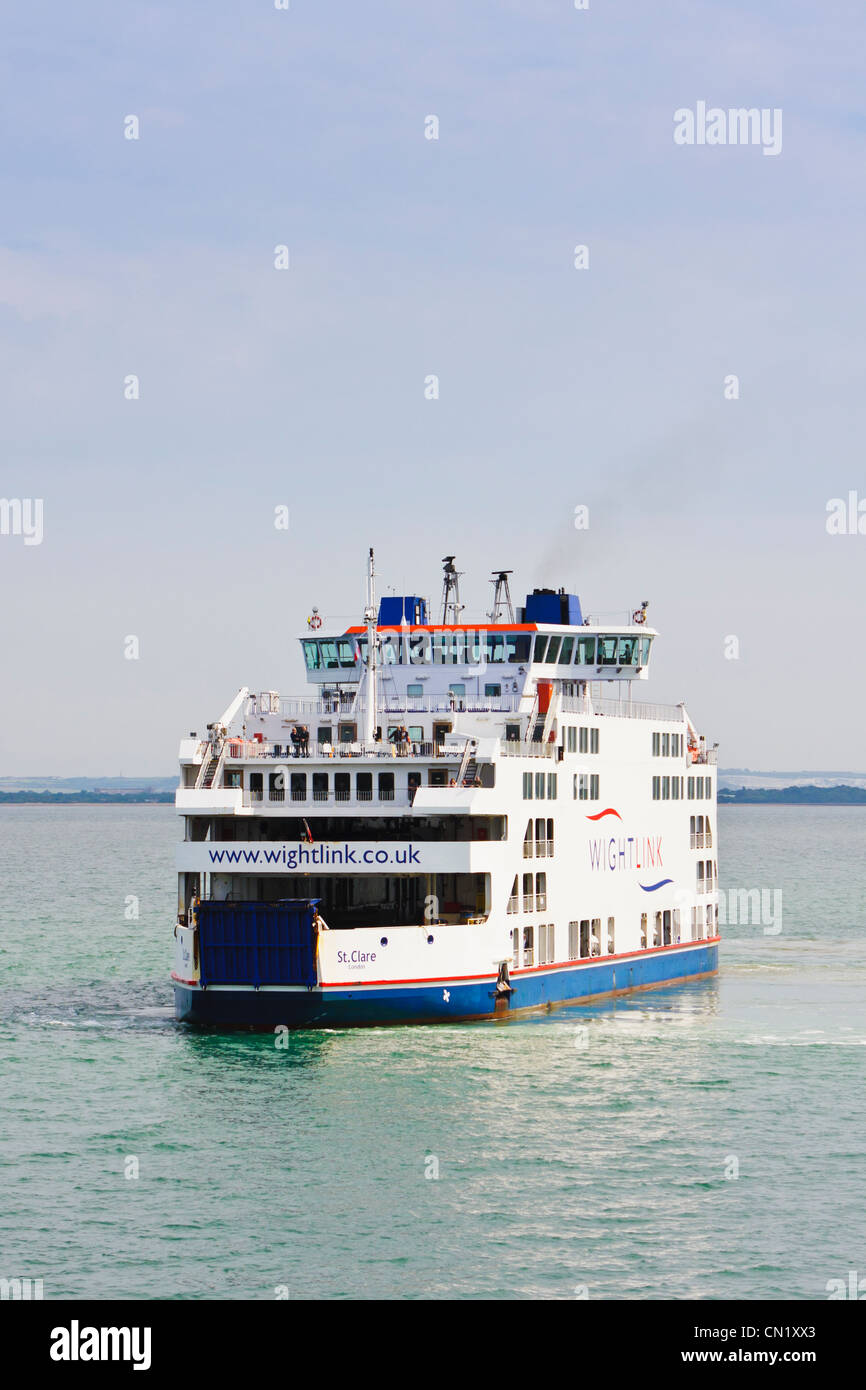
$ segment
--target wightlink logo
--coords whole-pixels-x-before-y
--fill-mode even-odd
[[[782,150],[782,110],[778,108],[724,108],[708,107],[705,101],[701,100],[696,103],[695,109],[681,108],[674,111],[674,143],[681,145],[746,145],[761,146],[763,155],[776,156]]]
[[[657,869],[663,867],[661,836],[638,836],[591,839],[588,844],[591,870],[598,872],[644,871],[650,868]],[[612,816],[621,821],[620,812],[609,806],[602,811],[586,817],[590,822],[598,822]],[[672,882],[671,878],[664,878],[648,885],[640,884],[644,891],[652,892]]]
[[[56,1361],[118,1361],[131,1362],[134,1370],[148,1370],[151,1365],[151,1329],[147,1327],[80,1327],[78,1320],[72,1320],[70,1327],[55,1327],[51,1333],[50,1358]]]

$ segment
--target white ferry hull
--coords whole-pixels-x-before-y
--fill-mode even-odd
[[[416,981],[345,987],[199,985],[174,978],[177,1017],[182,1021],[220,1026],[300,1029],[425,1024],[504,1018],[571,1003],[582,1003],[707,977],[718,970],[718,937],[596,960],[556,964],[512,972],[512,994],[496,995],[496,976]]]

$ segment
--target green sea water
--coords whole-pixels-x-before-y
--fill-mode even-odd
[[[0,1277],[43,1278],[45,1298],[376,1298],[823,1299],[830,1280],[866,1275],[866,1162],[863,1121],[866,1044],[866,808],[722,807],[719,854],[722,887],[782,891],[781,932],[758,923],[726,928],[718,978],[500,1024],[292,1034],[282,1050],[271,1035],[200,1033],[174,1021],[170,984],[178,821],[170,807],[0,807]]]

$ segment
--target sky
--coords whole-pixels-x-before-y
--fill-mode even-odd
[[[41,543],[27,545],[10,512],[0,530],[0,775],[170,775],[180,737],[219,716],[240,686],[304,693],[298,638],[314,603],[328,623],[360,620],[367,548],[375,546],[381,591],[440,595],[442,556],[456,553],[469,620],[489,608],[491,570],[512,568],[516,601],[535,585],[569,588],[591,613],[634,609],[644,598],[659,636],[645,699],[685,704],[726,767],[866,770],[862,722],[865,534],[829,534],[827,503],[866,497],[864,224],[866,136],[862,75],[866,14],[859,0],[721,3],[575,0],[289,0],[149,2],[9,5],[0,64],[0,460],[0,497],[42,503]],[[699,107],[780,112],[781,151],[765,155],[762,145],[675,143],[675,114]]]

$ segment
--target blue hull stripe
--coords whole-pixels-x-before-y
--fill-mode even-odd
[[[715,973],[718,967],[718,945],[714,941],[579,965],[516,975],[512,982],[514,990],[507,1004],[496,1009],[495,977],[482,981],[355,988],[346,990],[197,988],[175,983],[176,1015],[181,1020],[232,1026],[341,1027],[446,1022],[497,1017],[574,1001],[579,1002]]]

